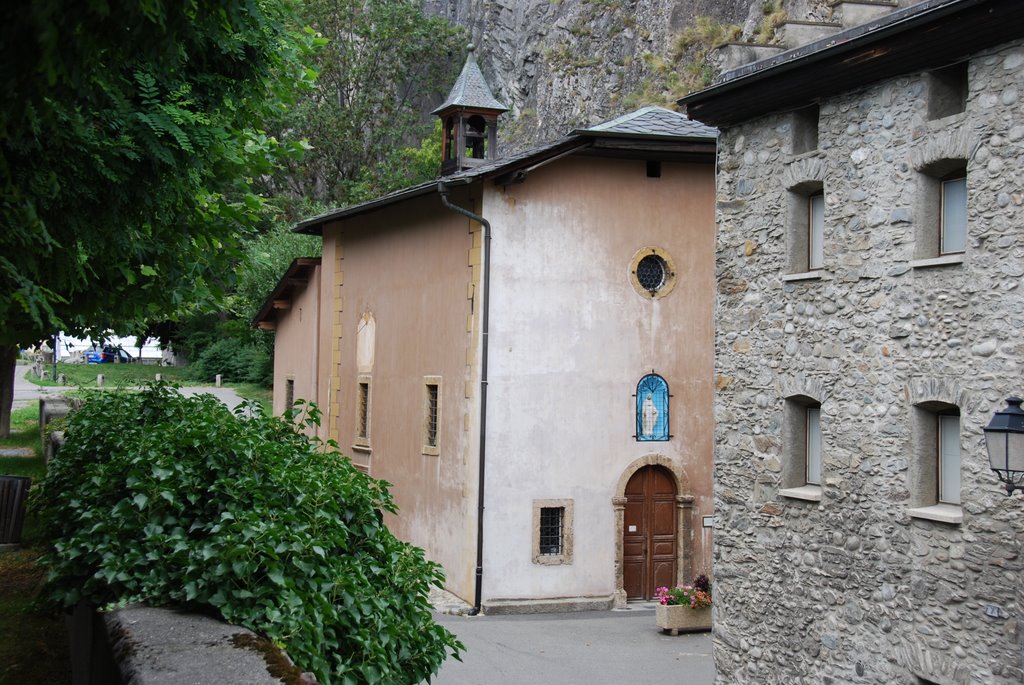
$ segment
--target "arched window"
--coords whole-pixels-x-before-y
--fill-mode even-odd
[[[636,432],[635,437],[637,441],[666,441],[670,439],[669,426],[669,389],[666,381],[659,375],[652,373],[641,378],[637,386],[636,397]]]

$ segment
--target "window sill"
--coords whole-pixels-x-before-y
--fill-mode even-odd
[[[783,497],[808,501],[813,501],[817,502],[821,500],[822,496],[822,486],[809,484],[801,487],[780,489],[778,494]]]
[[[372,452],[371,447],[367,444],[360,444],[356,443],[351,446],[351,449],[355,452],[359,452],[368,454]]]
[[[421,451],[423,455],[428,456],[439,456],[439,447],[423,446]]]
[[[926,268],[962,264],[964,261],[964,253],[955,253],[932,258],[924,259],[911,260],[909,264],[911,268]]]
[[[961,524],[963,520],[962,508],[959,505],[940,503],[934,505],[909,509],[908,513],[911,517],[951,524]]]
[[[815,280],[821,280],[825,271],[821,270],[814,270],[805,272],[782,275],[781,280],[785,282]]]

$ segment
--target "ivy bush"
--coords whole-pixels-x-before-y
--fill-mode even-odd
[[[237,382],[270,385],[272,381],[273,361],[269,353],[257,344],[246,344],[235,338],[227,338],[216,341],[205,348],[190,369],[190,375],[196,379],[211,382],[219,373],[225,382]]]
[[[46,561],[51,569],[45,597],[54,605],[68,610],[82,599],[97,606],[141,602],[214,612],[227,621],[260,632],[281,645],[302,669],[312,672],[321,683],[417,683],[435,673],[450,652],[457,658],[463,645],[431,618],[428,589],[443,582],[441,567],[425,559],[422,550],[396,539],[382,523],[381,512],[397,511],[385,483],[362,474],[333,445],[307,437],[290,421],[261,415],[255,405],[242,405],[234,415],[212,396],[183,397],[163,383],[139,393],[107,393],[90,400],[68,418],[66,440],[33,503],[54,546]],[[317,422],[317,409],[309,406],[307,425]]]

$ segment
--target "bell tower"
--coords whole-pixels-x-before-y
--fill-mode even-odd
[[[445,101],[432,112],[441,118],[443,135],[441,176],[447,175],[478,166],[497,157],[497,143],[496,132],[498,115],[509,110],[494,97],[476,62],[474,45],[470,44],[465,64],[455,84]]]

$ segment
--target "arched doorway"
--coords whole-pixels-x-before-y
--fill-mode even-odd
[[[694,498],[690,493],[689,480],[685,471],[676,461],[660,454],[649,454],[634,461],[622,472],[611,501],[615,517],[615,607],[625,607],[627,599],[651,597],[655,589],[661,585],[670,586],[689,581],[691,570],[692,518]],[[631,566],[628,590],[626,583],[626,564]],[[627,524],[627,506],[630,511]],[[666,517],[675,522],[670,524]]]
[[[634,473],[626,484],[623,526],[623,588],[628,599],[652,599],[657,587],[672,586],[676,585],[678,532],[677,522],[676,491],[673,474],[661,466],[645,466]]]

